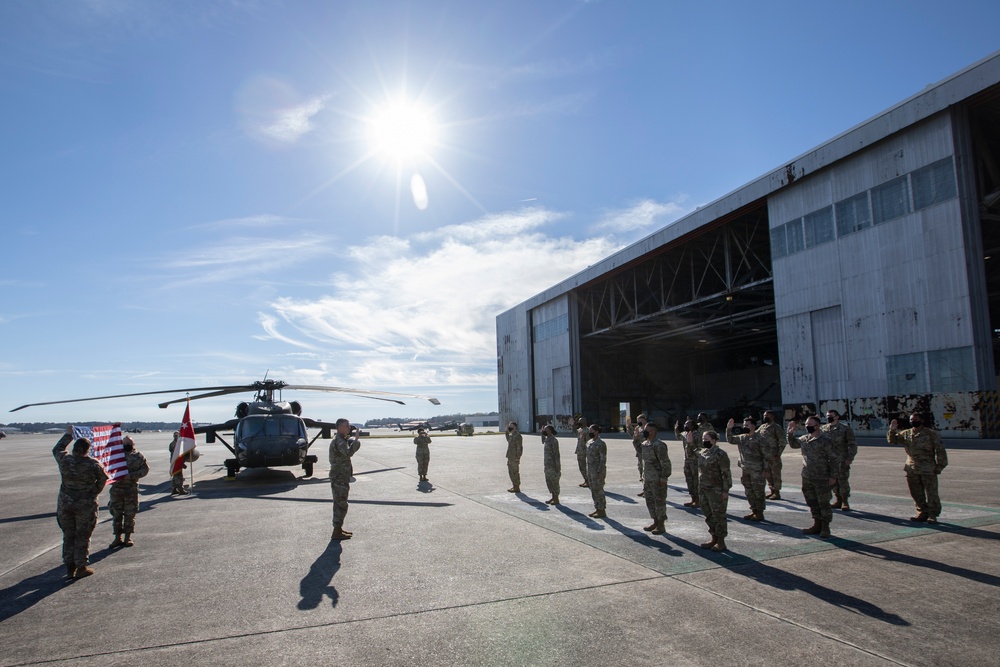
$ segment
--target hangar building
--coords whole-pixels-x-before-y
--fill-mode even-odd
[[[716,424],[769,408],[783,411],[785,420],[836,407],[862,436],[884,434],[891,419],[922,410],[948,436],[1000,437],[997,385],[1000,324],[1000,55],[999,51],[524,302],[497,316],[499,407],[502,424],[514,419],[527,431],[551,422],[566,430],[575,414],[613,428],[625,413],[647,412],[662,425],[705,411]]]

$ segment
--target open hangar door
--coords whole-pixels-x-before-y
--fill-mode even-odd
[[[586,418],[611,429],[618,425],[621,404],[628,404],[633,418],[642,410],[662,427],[672,428],[675,420],[705,411],[718,427],[730,418],[782,408],[768,222],[766,199],[761,199],[576,290],[579,334],[581,409]]]

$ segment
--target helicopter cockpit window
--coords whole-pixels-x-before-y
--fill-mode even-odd
[[[273,415],[269,416],[251,416],[244,419],[238,425],[238,438],[243,439],[262,437],[293,436],[297,438],[306,436],[304,427],[300,419],[292,415]]]

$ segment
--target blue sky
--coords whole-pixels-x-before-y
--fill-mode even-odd
[[[409,416],[496,410],[495,315],[997,50],[1000,4],[993,2],[594,2],[554,1],[274,2],[194,0],[5,0],[0,6],[0,213],[4,225],[0,282],[0,408],[64,398],[248,382],[262,378],[435,395],[441,407],[410,399],[405,407],[325,394],[293,394],[315,418]],[[162,411],[149,397],[28,409],[0,421],[180,420],[181,406]],[[236,397],[195,402],[196,421],[228,419]]]

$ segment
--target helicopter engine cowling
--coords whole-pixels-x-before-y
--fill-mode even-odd
[[[301,416],[302,412],[302,405],[297,401],[292,401],[288,404],[293,414],[297,416]]]
[[[241,420],[249,414],[249,404],[246,402],[240,402],[236,408],[235,416]]]

